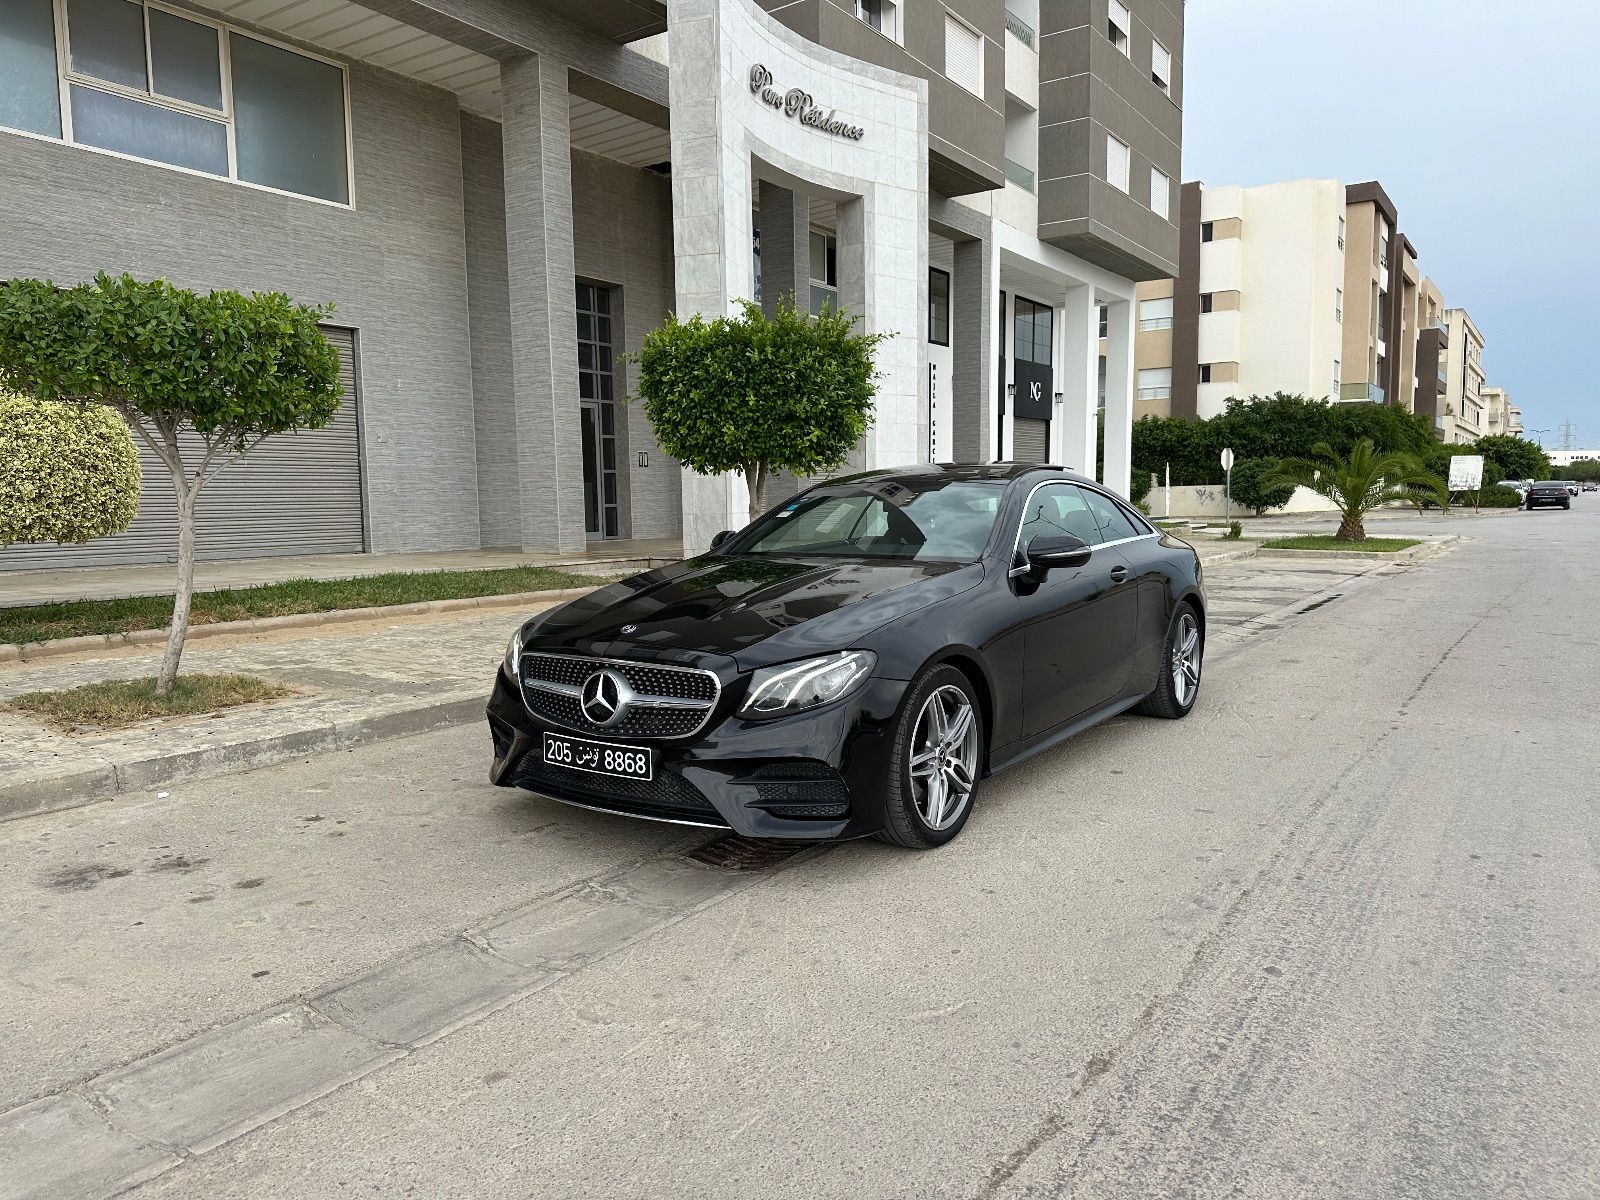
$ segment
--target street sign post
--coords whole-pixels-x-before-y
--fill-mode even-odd
[[[1471,491],[1475,497],[1475,511],[1479,509],[1485,457],[1478,455],[1454,455],[1450,459],[1447,487],[1451,493]]]
[[[1225,471],[1225,519],[1231,523],[1231,470],[1235,460],[1234,452],[1231,447],[1222,449],[1220,457],[1221,464]]]

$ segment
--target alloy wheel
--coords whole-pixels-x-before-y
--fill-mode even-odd
[[[947,684],[934,691],[923,705],[913,732],[910,768],[913,796],[919,815],[930,830],[938,831],[948,828],[960,818],[970,801],[977,775],[979,751],[979,729],[971,701],[959,687]]]
[[[1180,617],[1173,641],[1171,664],[1174,698],[1180,707],[1187,707],[1192,701],[1199,684],[1201,664],[1200,637],[1197,623],[1192,613],[1184,612]]]

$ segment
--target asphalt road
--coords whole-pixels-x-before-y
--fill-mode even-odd
[[[1581,688],[1599,665],[1600,499],[1583,496],[1570,512],[1513,513],[1450,525],[1465,540],[1442,557],[1403,569],[1247,562],[1216,568],[1209,579],[1220,612],[1199,707],[1186,722],[1124,717],[989,783],[961,839],[924,856],[863,842],[803,853],[767,870],[732,872],[686,860],[705,834],[587,814],[486,787],[483,732],[450,730],[0,827],[0,1196],[251,1197],[357,1195],[568,1197],[1592,1197],[1600,1193],[1600,900],[1593,765],[1600,738]]]

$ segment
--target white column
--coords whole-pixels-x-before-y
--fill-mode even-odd
[[[1062,445],[1063,465],[1089,478],[1095,478],[1098,387],[1098,310],[1093,288],[1086,285],[1069,290],[1062,313],[1061,389],[1064,397],[1060,412],[1063,424]]]
[[[1134,408],[1136,303],[1125,300],[1108,306],[1106,403],[1104,423],[1104,473],[1102,481],[1110,489],[1125,497],[1129,495],[1131,472],[1131,430]]]

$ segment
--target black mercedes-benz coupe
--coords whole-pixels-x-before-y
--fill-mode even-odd
[[[981,780],[1129,707],[1157,717],[1183,718],[1197,701],[1205,638],[1205,604],[1197,552],[1091,481],[1052,466],[938,465],[867,473],[814,486],[737,532],[720,534],[709,553],[617,582],[529,620],[513,634],[487,710],[496,754],[490,780],[584,807],[668,821],[732,829],[747,836],[828,839],[875,834],[905,847],[933,848],[954,838],[971,814]]]
[[[1529,510],[1543,506],[1557,506],[1563,509],[1571,509],[1571,495],[1565,481],[1536,481],[1530,485],[1524,500],[1524,507]]]

